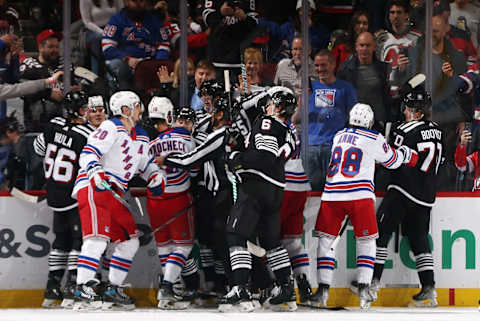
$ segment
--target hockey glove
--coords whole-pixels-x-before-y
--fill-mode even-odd
[[[148,180],[147,188],[149,189],[152,194],[152,196],[158,196],[162,195],[165,189],[165,181],[166,181],[164,173],[163,173],[159,171],[153,173]]]
[[[402,152],[403,156],[404,154],[404,159],[403,163],[410,167],[415,167],[418,161],[418,156],[417,152],[408,147],[404,145],[402,145],[396,150]]]
[[[91,186],[95,188],[98,191],[105,191],[106,188],[104,184],[109,184],[105,175],[105,173],[101,165],[97,163],[88,166],[87,171],[87,175],[89,179]]]

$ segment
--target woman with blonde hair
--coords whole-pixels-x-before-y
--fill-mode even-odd
[[[261,76],[261,72],[263,65],[263,59],[262,54],[260,50],[256,48],[246,48],[244,54],[244,59],[246,70],[246,75],[248,87],[247,92],[249,95],[251,92],[260,91],[265,87],[269,87],[274,85],[271,79],[266,79]],[[241,73],[238,77],[238,81],[237,88],[240,92],[243,92],[243,84],[244,86]]]

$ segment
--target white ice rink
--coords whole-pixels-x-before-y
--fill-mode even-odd
[[[363,320],[390,321],[438,321],[479,320],[480,312],[475,308],[438,308],[434,309],[428,308],[413,309],[405,308],[374,308],[365,312],[355,308],[339,311],[315,311],[305,308],[300,308],[296,313],[275,313],[267,311],[261,311],[250,313],[233,313],[223,314],[211,309],[195,309],[184,312],[177,311],[169,312],[152,309],[139,309],[129,312],[75,312],[68,310],[20,309],[0,309],[0,321],[128,321],[275,321],[279,320],[292,321],[359,321]]]

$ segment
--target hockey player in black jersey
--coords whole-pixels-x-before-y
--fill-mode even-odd
[[[285,184],[285,164],[295,149],[295,139],[292,132],[286,122],[294,112],[297,104],[294,96],[290,93],[280,91],[273,94],[266,115],[259,116],[253,123],[251,132],[247,138],[247,149],[243,152],[234,152],[229,155],[227,162],[230,169],[234,172],[240,183],[238,187],[238,199],[231,212],[227,222],[227,243],[229,248],[233,287],[229,293],[221,299],[219,309],[222,312],[236,311],[247,312],[254,310],[247,284],[252,264],[252,258],[247,249],[246,242],[254,233],[258,232],[260,243],[267,251],[266,255],[268,264],[275,275],[277,283],[268,304],[275,310],[285,310],[292,311],[296,310],[296,299],[290,261],[287,251],[280,244],[280,210],[283,191]]]
[[[210,119],[213,131],[206,136],[203,142],[192,151],[184,154],[170,154],[166,157],[155,157],[159,166],[165,165],[173,168],[190,169],[200,165],[203,173],[199,174],[203,180],[202,197],[208,197],[210,204],[206,201],[201,204],[204,208],[199,208],[199,204],[196,204],[199,211],[197,215],[197,234],[203,249],[210,248],[214,250],[214,259],[211,252],[205,253],[209,258],[209,273],[213,273],[211,261],[214,260],[214,266],[215,276],[207,277],[207,280],[215,279],[215,293],[225,293],[225,267],[223,262],[228,259],[225,236],[225,224],[232,205],[232,188],[225,169],[225,156],[229,138],[228,124],[230,120],[230,110],[228,94],[224,94],[215,102],[213,112]]]
[[[104,104],[101,96],[88,97],[83,92],[67,93],[64,104],[68,114],[67,119],[62,117],[55,117],[47,124],[43,132],[34,141],[34,149],[36,153],[44,158],[44,165],[46,185],[47,201],[48,206],[53,210],[53,230],[55,237],[49,257],[49,270],[47,286],[42,306],[46,308],[56,307],[56,302],[63,299],[62,307],[69,308],[73,307],[73,293],[76,283],[77,260],[82,244],[82,235],[77,201],[71,197],[72,190],[79,167],[78,162],[79,155],[87,141],[88,136],[105,119]],[[66,285],[62,293],[60,286],[65,270],[68,270]]]
[[[405,121],[396,126],[393,132],[393,144],[395,148],[405,145],[416,151],[419,159],[415,167],[404,166],[392,171],[391,180],[387,188],[387,192],[377,212],[377,220],[379,232],[379,237],[376,242],[377,247],[374,271],[370,292],[373,300],[375,300],[380,286],[380,281],[388,253],[387,246],[393,231],[401,223],[403,234],[407,236],[411,248],[415,257],[417,270],[422,288],[420,293],[413,296],[415,306],[437,306],[433,267],[433,258],[428,238],[430,219],[430,212],[435,202],[436,192],[436,179],[439,167],[443,161],[443,133],[435,123],[428,119],[431,101],[429,94],[422,89],[416,87],[404,95],[403,102]]]

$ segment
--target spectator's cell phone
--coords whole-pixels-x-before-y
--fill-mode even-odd
[[[464,130],[467,131],[471,132],[471,122],[465,122]]]
[[[406,47],[402,47],[400,48],[399,49],[399,55],[401,54],[405,56],[406,57],[408,57],[408,49]]]

